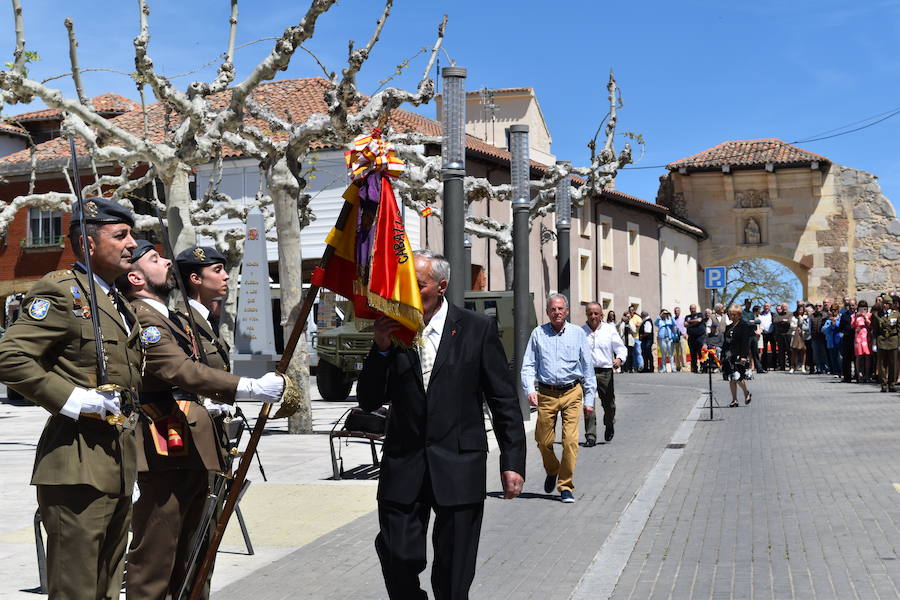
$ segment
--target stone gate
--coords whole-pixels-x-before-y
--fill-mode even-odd
[[[851,295],[870,299],[878,293],[896,288],[900,282],[900,224],[892,204],[882,193],[875,175],[833,163],[826,158],[773,138],[730,141],[667,165],[669,173],[662,177],[657,202],[669,208],[676,215],[702,227],[710,236],[699,244],[699,266],[729,265],[740,259],[759,257],[776,260],[791,270],[802,283],[804,298],[816,300]]]

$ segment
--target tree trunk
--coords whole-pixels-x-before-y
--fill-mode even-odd
[[[300,190],[296,180],[286,166],[283,158],[267,171],[267,182],[269,193],[272,197],[275,214],[279,262],[279,275],[281,294],[281,319],[284,324],[284,338],[287,339],[295,324],[298,310],[303,298],[302,277],[302,256],[300,238],[300,224],[297,200]],[[309,353],[305,339],[301,338],[287,371],[287,375],[296,383],[302,399],[301,408],[288,420],[288,431],[293,434],[312,433],[312,422],[309,379]]]
[[[501,254],[498,253],[502,261],[502,263],[505,281],[505,290],[509,291],[513,290],[514,275],[513,264],[513,255],[505,253]]]
[[[165,187],[166,199],[166,216],[170,238],[176,254],[196,243],[196,233],[190,217],[190,204],[192,200],[189,188],[189,181],[190,169],[182,164],[174,172],[171,176],[161,175]]]

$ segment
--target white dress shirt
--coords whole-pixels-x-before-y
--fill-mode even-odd
[[[194,308],[208,323],[209,321],[210,310],[202,304],[193,298],[189,298],[188,302],[190,306]]]
[[[614,324],[606,322],[601,322],[597,329],[592,331],[588,324],[581,326],[588,337],[594,368],[612,368],[616,358],[624,363],[627,357],[627,349]]]
[[[155,299],[147,298],[138,298],[138,300],[146,303],[159,312],[159,313],[168,318],[170,314],[168,307],[163,303]]]
[[[422,334],[422,343],[429,345],[433,357],[436,357],[440,344],[445,323],[448,312],[448,303],[446,299],[443,299],[440,307],[437,312],[433,315],[429,322],[425,327]],[[423,367],[423,381],[427,390],[432,368],[428,368],[426,373]],[[433,368],[433,360],[431,366]]]

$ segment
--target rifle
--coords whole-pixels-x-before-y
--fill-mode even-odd
[[[237,470],[234,476],[220,517],[213,532],[202,563],[195,576],[191,589],[189,600],[199,600],[229,520],[241,495],[251,462],[272,408],[272,403],[264,402]],[[275,369],[277,373],[285,373],[298,343],[306,327],[308,317],[320,287],[315,278],[307,291],[290,335],[286,343],[282,357]],[[345,201],[335,224],[336,229],[343,230],[348,224],[352,206],[350,202]],[[335,248],[327,244],[319,265],[319,270],[325,270],[335,252]]]
[[[105,392],[117,392],[121,393],[126,391],[123,387],[110,382],[107,367],[107,360],[104,346],[96,296],[96,284],[92,267],[88,237],[86,228],[85,205],[81,190],[81,184],[74,137],[69,138],[74,183],[73,187],[79,209],[79,224],[81,232],[83,259],[88,281],[88,304],[91,315],[96,350],[97,372],[97,390]],[[134,409],[127,418],[122,414],[106,416],[106,421],[111,425],[121,425],[128,429],[134,429],[137,423],[138,412]]]

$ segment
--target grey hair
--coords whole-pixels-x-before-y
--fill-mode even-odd
[[[443,280],[449,283],[450,277],[450,265],[448,260],[442,255],[434,252],[428,249],[418,249],[413,252],[413,256],[417,258],[424,258],[430,261],[431,269],[431,277],[433,281],[438,282]]]
[[[558,293],[553,293],[555,294],[550,294],[547,298],[546,304],[546,308],[550,308],[551,301],[557,298],[562,298],[564,305],[567,309],[569,306],[568,301],[565,295]]]

